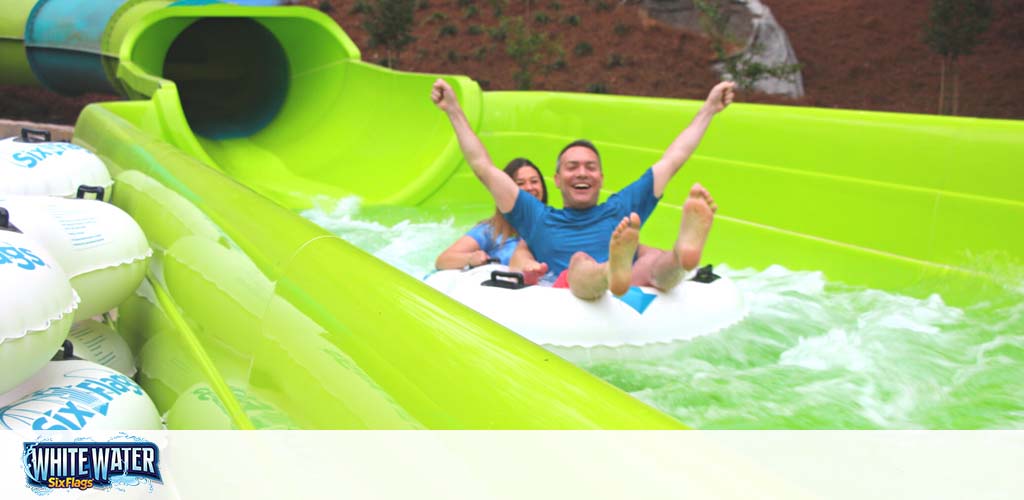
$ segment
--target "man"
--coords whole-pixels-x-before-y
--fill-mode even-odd
[[[625,293],[631,285],[649,285],[667,291],[679,284],[686,273],[698,265],[716,207],[708,191],[698,184],[693,186],[685,203],[678,237],[671,251],[638,246],[639,229],[659,201],[668,183],[695,150],[715,115],[725,109],[734,99],[733,82],[722,82],[715,86],[692,122],[676,138],[658,161],[637,180],[601,204],[597,203],[603,182],[603,173],[598,150],[588,141],[581,140],[568,144],[559,155],[554,182],[563,195],[564,209],[555,209],[541,203],[531,196],[523,196],[515,183],[494,166],[486,150],[471,128],[450,86],[439,78],[434,84],[431,96],[434,103],[448,115],[466,160],[493,197],[498,208],[516,229],[537,259],[532,259],[523,247],[512,263],[528,272],[538,272],[545,264],[561,276],[555,286],[566,283],[576,297],[588,300],[600,298],[609,288],[616,296]]]

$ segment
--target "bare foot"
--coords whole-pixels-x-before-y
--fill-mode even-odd
[[[691,190],[690,195],[683,207],[683,214],[679,234],[673,250],[678,263],[686,270],[691,270],[699,265],[701,255],[712,223],[714,212],[718,209],[709,192],[699,184],[695,184]]]
[[[703,198],[707,203],[711,209],[712,214],[717,212],[717,206],[708,190],[699,183],[695,183],[691,188],[689,195],[690,198]]]
[[[607,263],[598,263],[591,257],[583,252],[577,252],[572,256],[568,270],[568,281],[571,292],[577,297],[586,300],[595,300],[601,298],[608,289],[608,280]]]
[[[536,264],[529,264],[523,268],[521,272],[524,278],[524,284],[531,286],[537,284],[540,278],[544,276],[548,271],[549,267],[546,263],[538,263]]]
[[[609,283],[609,289],[616,295],[622,295],[628,291],[632,277],[633,258],[638,245],[639,230],[641,223],[639,216],[635,213],[631,213],[629,217],[624,217],[612,234],[609,245],[609,259],[608,263]]]

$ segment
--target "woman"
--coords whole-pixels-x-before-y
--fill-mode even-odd
[[[502,264],[508,265],[517,245],[520,241],[514,230],[497,209],[493,216],[479,223],[442,253],[436,260],[435,265],[438,270],[457,269],[482,265],[492,258],[498,259]],[[516,182],[519,188],[547,204],[547,193],[546,184],[538,168],[530,161],[524,158],[515,158],[502,170]]]

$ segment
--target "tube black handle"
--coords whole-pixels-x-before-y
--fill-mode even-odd
[[[21,141],[30,143],[37,142],[49,142],[52,138],[50,131],[40,129],[22,128],[21,131]]]
[[[73,343],[69,340],[64,340],[62,348],[62,360],[66,360],[75,359],[74,352],[74,347]]]
[[[515,272],[495,271],[491,271],[491,280],[497,281],[500,278],[506,278],[515,280],[516,284],[520,286],[525,286],[524,277],[521,273]]]
[[[721,277],[713,272],[713,265],[709,264],[697,270],[696,275],[692,279],[692,281],[700,283],[708,284],[712,283]]]
[[[10,222],[10,219],[8,210],[0,206],[0,231],[9,231],[18,233],[22,233],[20,229]]]
[[[491,278],[481,283],[482,286],[486,286],[510,289],[520,289],[526,287],[524,277],[521,273],[516,272],[496,271],[491,271]],[[509,281],[510,279],[515,281]]]
[[[85,194],[88,193],[94,194],[96,195],[95,199],[102,201],[105,195],[105,189],[100,186],[94,186],[80,185],[77,190],[76,197],[78,199],[85,199]]]

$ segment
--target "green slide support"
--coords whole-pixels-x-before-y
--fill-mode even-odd
[[[25,45],[25,22],[37,0],[9,0],[4,3],[4,13],[0,18],[0,67],[2,71],[0,78],[0,83],[15,85],[38,85],[39,83],[32,71],[28,61]]]
[[[99,153],[117,176],[113,200],[140,221],[156,252],[150,286],[123,306],[121,325],[141,351],[140,379],[174,428],[680,428],[680,424],[297,216],[317,198],[357,195],[368,204],[434,207],[491,201],[463,160],[446,118],[427,98],[435,75],[396,72],[360,61],[359,49],[330,18],[312,9],[182,5],[136,11],[126,6],[117,18],[133,20],[117,33],[116,85],[133,101],[89,105],[78,118],[75,141]],[[1024,184],[1014,181],[1024,149],[1024,124],[1018,122],[740,104],[717,117],[702,145],[670,187],[642,235],[645,243],[667,247],[677,234],[681,206],[690,185],[697,180],[711,189],[720,207],[706,258],[739,266],[821,270],[833,280],[920,295],[938,292],[952,303],[971,303],[978,282],[995,286],[1007,279],[1003,271],[1024,265]],[[654,162],[701,105],[695,101],[541,92],[484,92],[469,78],[448,75],[471,122],[499,165],[518,155],[533,158],[550,176],[558,150],[573,138],[588,137],[602,149],[606,195],[629,183]]]

